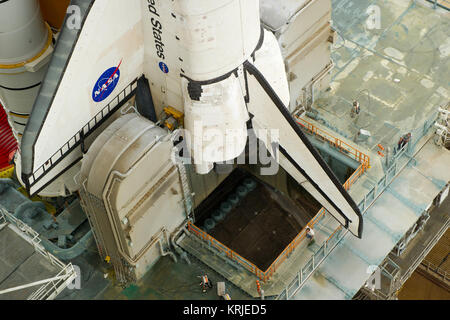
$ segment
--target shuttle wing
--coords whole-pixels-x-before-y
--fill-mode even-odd
[[[36,193],[82,157],[81,152],[72,149],[107,117],[135,87],[137,78],[143,74],[144,58],[144,43],[141,0],[99,0],[95,1],[72,0],[69,10],[45,79],[36,101],[22,140],[22,179],[31,193]]]
[[[362,233],[362,216],[356,204],[301,130],[275,92],[259,70],[249,62],[245,66],[248,73],[249,94],[251,101],[253,96],[256,103],[249,103],[249,111],[253,116],[253,127],[261,129],[279,129],[279,164],[323,205],[325,209],[333,215],[336,219],[356,236],[361,237]],[[272,146],[268,146],[267,150],[272,150]]]
[[[280,51],[275,50],[273,35],[266,32],[266,38],[260,52],[255,53],[253,63],[251,60],[244,63],[244,69],[247,74],[248,96],[248,110],[252,118],[252,124],[255,129],[278,129],[279,145],[279,155],[274,155],[273,144],[266,143],[267,148],[292,177],[317,199],[326,210],[332,214],[338,221],[357,237],[362,236],[363,220],[360,210],[331,170],[291,116],[285,105],[289,100],[289,94],[285,80],[284,66],[281,57],[277,57]]]

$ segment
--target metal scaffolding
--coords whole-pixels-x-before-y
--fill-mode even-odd
[[[28,297],[27,300],[52,300],[68,286],[77,276],[75,269],[71,263],[65,264],[47,251],[44,248],[40,243],[41,241],[39,234],[23,222],[15,217],[2,207],[0,207],[0,231],[8,227],[31,245],[35,251],[42,256],[53,266],[60,271],[53,277],[2,290],[0,292],[0,296],[9,293],[37,286],[41,286]]]

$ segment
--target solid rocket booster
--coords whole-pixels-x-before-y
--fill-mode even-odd
[[[45,75],[52,50],[52,33],[49,25],[44,22],[40,10],[39,2],[35,0],[17,0],[15,1],[0,1],[0,100],[6,111],[8,119],[16,139],[20,140],[25,128],[41,83]]]

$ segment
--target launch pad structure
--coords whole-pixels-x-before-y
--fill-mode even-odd
[[[273,297],[281,299],[395,299],[398,291],[416,268],[420,267],[422,260],[448,228],[449,218],[448,199],[437,207],[442,189],[445,198],[447,176],[443,176],[449,163],[448,153],[434,145],[434,132],[432,125],[437,114],[435,109],[449,100],[444,83],[439,84],[445,75],[448,58],[444,55],[439,58],[426,57],[421,60],[413,59],[414,51],[402,61],[397,61],[386,48],[395,47],[392,41],[402,38],[405,44],[415,39],[417,45],[443,50],[447,35],[445,29],[449,15],[444,11],[437,13],[422,3],[406,1],[398,7],[391,3],[385,5],[377,3],[385,14],[384,23],[389,27],[380,31],[382,37],[376,36],[364,27],[365,19],[361,15],[372,2],[337,1],[333,3],[333,25],[338,31],[338,40],[332,51],[334,67],[331,93],[325,92],[316,99],[311,109],[297,119],[317,147],[329,148],[331,137],[337,138],[360,150],[364,150],[370,158],[370,169],[353,181],[348,191],[365,212],[367,239],[365,245],[342,233],[335,221],[322,217],[314,229],[318,232],[316,246],[311,250],[303,248],[294,250],[283,264],[288,279],[277,278],[272,283],[281,286]],[[198,237],[184,237],[185,249],[191,253],[191,262],[195,265],[201,261],[208,266],[207,270],[219,279],[226,279],[235,285],[228,288],[236,298],[258,297],[254,277],[240,265],[230,262],[224,264],[224,255],[216,251],[211,255],[210,247],[214,240],[210,238],[202,243]],[[100,297],[107,298],[132,299],[148,297],[170,297],[158,285],[164,286],[158,279],[168,275],[167,266],[172,264],[169,257],[155,265],[155,270],[137,285],[123,291],[107,290]],[[371,266],[379,267],[382,272],[382,289],[375,291],[365,289],[365,283],[370,277]],[[351,100],[367,87],[359,96],[367,107],[356,122],[350,116]],[[394,155],[399,134],[413,130],[413,143]],[[377,138],[356,143],[352,139],[362,126]],[[385,107],[399,114],[399,119],[411,119],[410,123],[382,117],[392,114],[376,111]],[[390,167],[386,167],[386,157],[380,156],[378,144],[391,149]],[[406,98],[392,100],[391,92],[375,88],[393,87],[395,93],[408,92]],[[359,270],[360,281],[348,276],[345,270]],[[431,77],[436,84],[427,89],[419,83]],[[413,30],[431,30],[423,41]],[[200,263],[198,269],[185,267],[194,274],[206,268]],[[266,297],[271,295],[271,288],[263,282]],[[181,290],[177,297],[188,296],[192,291]],[[175,277],[174,283],[185,284],[185,279]],[[424,19],[429,15],[436,19]],[[398,82],[403,88],[395,88]],[[415,83],[422,86],[419,91]],[[423,102],[416,102],[420,96]],[[214,299],[212,294],[206,298]]]
[[[288,107],[294,121],[330,168],[362,214],[363,228],[361,238],[356,237],[289,175],[288,169],[281,168],[276,177],[268,178],[258,174],[259,169],[248,165],[221,166],[208,175],[200,176],[193,165],[173,165],[162,160],[154,163],[156,181],[138,204],[116,197],[136,212],[146,198],[161,206],[171,197],[178,202],[163,209],[183,208],[183,216],[173,215],[173,225],[186,219],[179,227],[157,228],[145,261],[159,258],[145,266],[130,260],[110,265],[112,240],[103,234],[109,225],[102,214],[109,211],[108,205],[100,204],[98,194],[94,197],[90,169],[100,165],[91,158],[86,160],[75,182],[86,178],[81,202],[75,197],[68,200],[54,219],[50,211],[57,203],[44,198],[35,199],[46,205],[30,205],[18,183],[1,181],[0,200],[0,236],[12,236],[14,221],[44,240],[32,257],[52,257],[47,269],[52,285],[31,296],[31,290],[16,290],[13,298],[78,299],[218,299],[215,289],[203,294],[198,285],[200,276],[206,273],[214,283],[225,282],[227,292],[234,299],[260,299],[262,287],[265,299],[289,300],[352,299],[397,299],[403,286],[415,270],[432,274],[440,286],[448,288],[448,264],[439,264],[445,252],[433,248],[447,231],[450,223],[450,153],[436,126],[450,108],[449,72],[450,66],[450,13],[445,1],[397,0],[332,0],[328,10],[328,0],[305,1],[298,15],[321,12],[297,28],[314,25],[304,33],[311,37],[293,41],[293,48],[286,45],[292,35],[280,26],[283,17],[271,20],[262,14],[263,27],[277,35],[284,57],[291,69],[288,74],[291,97]],[[35,191],[53,178],[51,171],[85,154],[92,146],[99,152],[115,139],[125,141],[135,150],[142,148],[144,155],[169,152],[159,128],[149,127],[136,117],[136,96],[141,78],[137,78],[111,96],[110,102],[47,162],[30,176],[31,189]],[[117,142],[121,155],[112,166],[116,171],[140,162]],[[133,254],[132,231],[126,229],[129,220],[146,216],[139,213],[137,218],[128,216],[119,221],[129,233],[119,242]],[[141,135],[133,136],[110,124],[120,118]],[[81,289],[64,288],[76,278],[75,265],[80,269]],[[109,179],[110,199],[121,192],[120,185]],[[65,31],[60,49],[76,37],[76,31]],[[374,11],[381,19],[378,26],[367,22]],[[41,280],[24,272],[23,284]],[[312,228],[315,234],[313,243],[306,238],[306,227]],[[125,287],[119,285],[121,277],[130,279],[139,277]],[[0,300],[2,290],[13,287],[0,278]],[[261,6],[270,12],[271,0],[260,0]],[[399,144],[399,139],[411,132],[411,139],[405,144]],[[105,133],[98,144],[96,131],[108,131],[111,141]],[[168,115],[168,123],[175,123],[173,111],[164,110]],[[144,138],[155,142],[148,150],[143,147]],[[164,184],[171,184],[163,193],[153,192]],[[32,207],[43,212],[33,216],[27,209]],[[164,221],[164,216],[154,214],[151,221]],[[361,109],[355,114],[353,101],[358,101]],[[41,103],[47,98],[44,93],[37,101]],[[117,173],[116,180],[126,181],[124,177]],[[75,164],[68,171],[81,169]],[[179,179],[169,178],[177,172]],[[309,67],[317,59],[316,68]],[[129,265],[135,270],[127,274]],[[309,79],[302,78],[302,69]],[[25,223],[14,216],[23,216]],[[4,278],[14,278],[14,272]]]

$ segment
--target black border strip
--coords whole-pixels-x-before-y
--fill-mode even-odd
[[[11,88],[1,85],[0,84],[0,88],[7,90],[14,91],[22,91],[27,90],[40,86],[42,82],[40,82],[38,83],[27,87],[19,88]]]
[[[230,77],[231,75],[232,74],[237,72],[238,68],[236,68],[227,73],[218,77],[208,80],[199,81],[193,80],[185,75],[184,74],[180,74],[180,77],[182,77],[186,78],[189,82],[194,83],[199,86],[201,86],[213,84],[224,80]]]
[[[27,177],[32,175],[34,172],[34,166],[35,146],[37,142],[43,127],[60,86],[61,83],[64,77],[64,75],[72,57],[73,53],[76,48],[84,26],[87,20],[91,10],[96,0],[90,0],[92,1],[87,9],[79,31],[77,33],[76,38],[74,41],[72,49],[70,53],[67,58],[66,63],[59,77],[58,83],[52,97],[47,109],[44,117],[37,132],[33,142],[31,151],[32,155],[31,160],[31,172],[27,173],[24,173]],[[68,16],[66,16],[63,22],[61,30],[66,27]],[[41,87],[37,96],[36,101],[38,99],[42,89]],[[52,63],[53,57],[48,66],[51,67]],[[54,51],[55,53],[58,46],[58,41]],[[28,122],[24,132],[27,132]],[[74,3],[72,0],[70,4]],[[46,75],[44,79],[47,77]]]
[[[22,114],[15,112],[9,110],[8,113],[12,116],[18,117],[21,118],[27,118],[27,119],[29,118],[29,114]]]
[[[448,11],[450,11],[450,8],[438,2],[436,2],[433,0],[426,0],[430,3]]]
[[[87,133],[83,135],[83,138],[76,142],[73,146],[68,149],[68,151],[52,164],[44,173],[35,180],[28,187],[27,183],[27,190],[29,194],[29,192],[31,187],[37,183],[64,159],[77,147],[82,144],[83,140],[88,137],[105,122],[115,113],[127,102],[128,102],[135,93],[137,88],[135,88],[122,100],[106,115],[92,127],[90,129]],[[29,177],[35,173],[33,171],[33,174],[27,175],[27,182],[29,182]],[[83,132],[84,126],[83,127],[78,133]],[[135,81],[134,79],[132,83]]]
[[[25,126],[27,125],[16,121],[13,121],[13,123],[18,125]]]
[[[73,162],[63,170],[59,173],[53,178],[40,188],[32,194],[29,196],[32,197],[37,194],[44,189],[49,185],[52,183],[62,175],[74,166],[81,160],[83,159],[83,157],[79,157]],[[30,194],[30,190],[27,190],[28,194]]]
[[[249,89],[248,82],[248,75],[246,71],[245,70],[244,68],[244,76],[245,86],[246,94],[244,98],[246,104],[248,104],[250,101]]]
[[[191,79],[185,75],[180,73],[180,77],[182,77],[186,78],[189,82],[194,83],[198,86],[208,85],[216,83],[224,80],[230,77],[232,73],[236,73],[236,77],[238,77],[237,72],[239,67],[237,67],[232,70],[218,77],[212,79],[200,81],[198,81]],[[256,51],[257,51],[262,47],[264,40],[264,30],[262,26],[260,28],[260,36],[257,44],[254,50],[250,56],[254,59]]]
[[[363,226],[363,220],[361,212],[354,201],[343,187],[329,167],[318,153],[311,143],[294,120],[281,100],[261,72],[252,64],[248,61],[244,61],[244,72],[248,72],[253,75],[268,95],[290,125],[291,126],[308,149],[337,188],[360,219],[359,218],[358,233],[358,237],[361,238]]]
[[[251,55],[254,61],[255,59],[255,54],[262,46],[264,42],[264,33],[265,31],[261,23],[260,28],[260,37],[256,47],[255,48]]]

